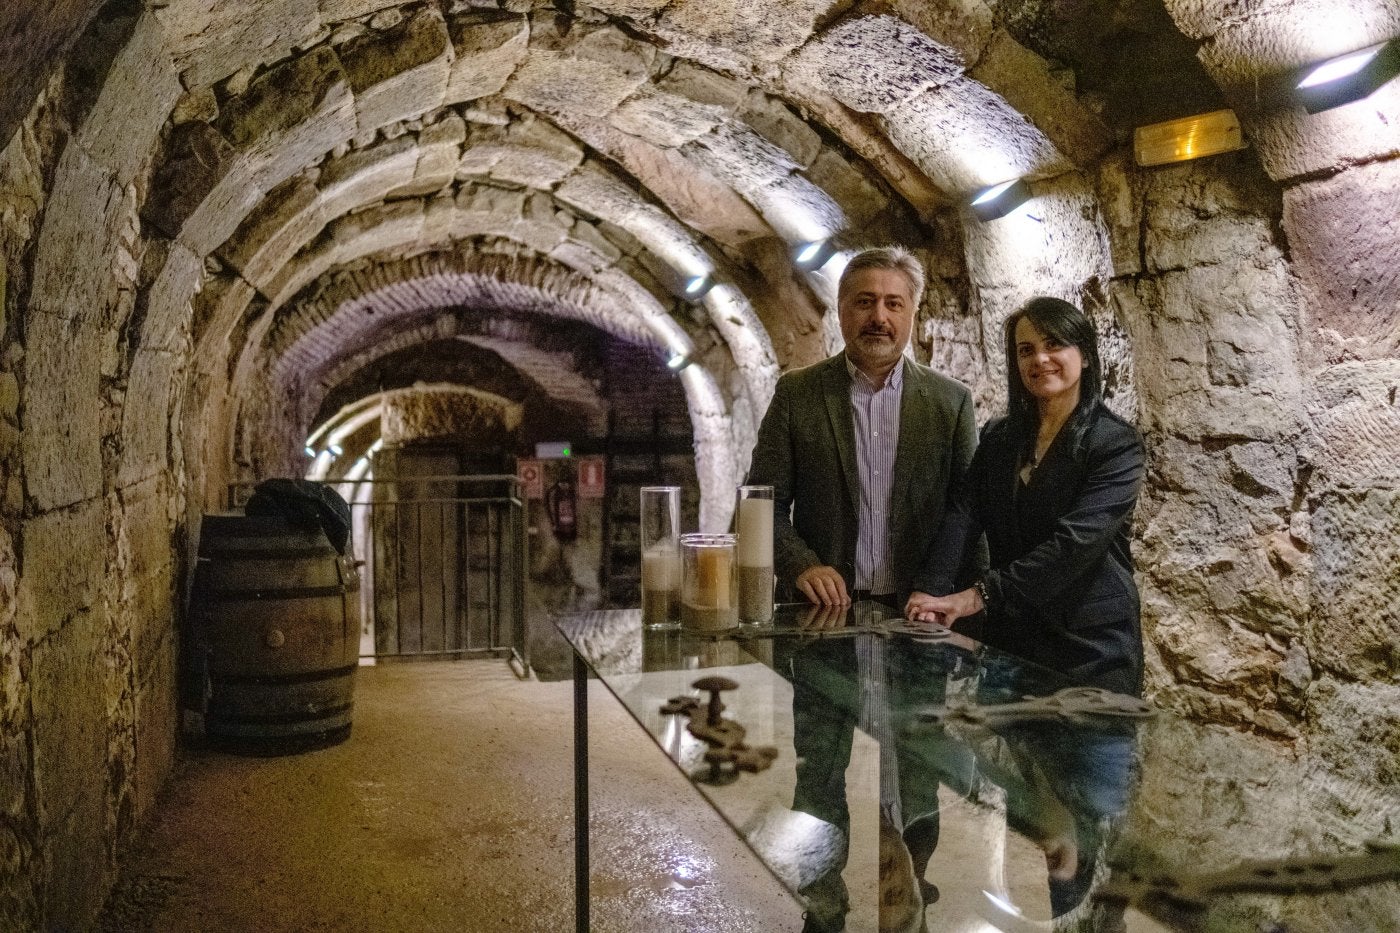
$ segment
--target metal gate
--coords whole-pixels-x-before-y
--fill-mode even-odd
[[[352,522],[351,549],[361,577],[360,592],[363,626],[360,651],[361,658],[441,657],[445,658],[508,657],[522,676],[528,669],[525,642],[525,581],[527,565],[524,504],[516,476],[494,474],[325,481],[350,504]],[[253,487],[243,483],[230,490],[234,504],[245,502]]]

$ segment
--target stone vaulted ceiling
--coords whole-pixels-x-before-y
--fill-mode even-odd
[[[1266,169],[1282,180],[1324,168],[1330,153],[1296,139],[1296,115],[1273,113],[1245,91],[1320,54],[1396,32],[1399,13],[1383,4],[1352,4],[1356,31],[1331,41],[1306,33],[1306,3],[1266,3],[1239,15],[1194,2],[847,2],[715,3],[710,0],[601,0],[592,6],[519,0],[146,0],[3,13],[0,32],[17,77],[0,94],[0,131],[11,132],[30,101],[61,100],[77,133],[55,165],[51,200],[34,256],[31,376],[61,387],[31,402],[29,423],[69,434],[100,415],[103,380],[124,383],[131,398],[172,400],[211,491],[233,476],[294,469],[311,419],[346,361],[446,307],[567,317],[692,364],[683,369],[711,525],[728,517],[723,491],[739,474],[779,368],[815,360],[832,347],[832,265],[805,273],[789,260],[801,243],[825,239],[843,247],[896,239],[916,248],[935,272],[929,299],[957,334],[990,327],[1033,291],[1080,297],[1114,270],[1092,171],[1139,123],[1233,103],[1248,122]],[[100,484],[95,449],[72,457],[37,443],[25,456],[30,488],[41,508],[82,500]],[[979,186],[1027,177],[1044,204],[1019,236],[967,223],[966,197]],[[133,417],[121,429],[125,469],[135,476],[168,454],[170,432]],[[123,353],[109,363],[99,322],[122,319]],[[999,360],[983,351],[989,374],[965,376],[990,400]],[[720,283],[693,303],[682,292],[697,276]],[[45,75],[40,57],[69,50],[65,69]]]

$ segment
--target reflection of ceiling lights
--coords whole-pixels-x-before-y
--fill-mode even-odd
[[[807,270],[813,270],[820,269],[835,254],[835,248],[830,240],[816,240],[801,244],[794,256],[794,262],[800,268]]]
[[[1134,132],[1134,153],[1137,164],[1144,167],[1174,163],[1237,150],[1245,146],[1238,119],[1232,110],[1225,109],[1204,114],[1138,127]]]
[[[694,361],[689,353],[676,353],[669,358],[666,364],[668,368],[674,371],[679,371],[690,365]]]
[[[1400,73],[1400,38],[1392,40],[1320,63],[1307,70],[1293,91],[1308,113],[1314,113],[1363,99]]]
[[[1032,194],[1024,179],[1017,178],[985,188],[976,193],[969,205],[979,219],[983,221],[995,220],[1006,215],[1031,198]]]
[[[715,284],[712,278],[708,275],[700,275],[690,278],[686,283],[684,289],[686,299],[694,301],[698,300],[704,296]]]

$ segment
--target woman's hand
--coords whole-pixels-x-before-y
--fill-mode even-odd
[[[947,626],[953,625],[958,619],[977,614],[985,608],[983,601],[976,589],[969,588],[960,592],[946,596],[937,597],[915,590],[906,605],[905,614],[908,619],[919,622],[932,622]]]

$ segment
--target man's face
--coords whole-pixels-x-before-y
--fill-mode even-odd
[[[866,373],[888,371],[896,364],[909,341],[916,309],[913,304],[911,284],[902,272],[892,269],[867,268],[858,270],[846,279],[838,298],[839,321],[847,353],[856,366]]]

